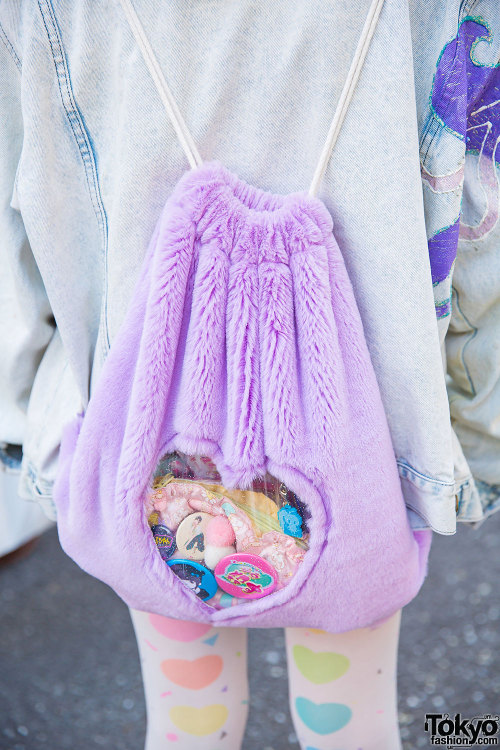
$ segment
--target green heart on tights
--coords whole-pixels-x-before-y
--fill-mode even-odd
[[[322,684],[327,683],[339,678],[348,670],[350,663],[349,659],[345,656],[334,652],[315,652],[303,646],[295,645],[293,648],[293,656],[296,664],[301,673],[311,682],[318,684]]]

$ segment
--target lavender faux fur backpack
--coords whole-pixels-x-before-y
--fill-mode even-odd
[[[170,93],[129,0],[120,0],[191,164],[168,199],[155,228],[125,320],[116,337],[86,410],[64,430],[54,494],[61,546],[84,570],[108,583],[131,607],[177,618],[226,626],[309,626],[336,632],[371,625],[389,616],[416,596],[425,576],[432,531],[411,531],[386,418],[353,291],[326,206],[315,196],[369,44],[382,3],[373,1],[310,191],[278,196],[249,185],[218,161],[202,162]]]

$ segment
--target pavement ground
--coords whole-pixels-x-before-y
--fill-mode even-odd
[[[107,586],[84,573],[62,552],[54,528],[45,533],[29,556],[0,569],[0,750],[86,750],[104,748],[111,750],[142,750],[146,720],[138,656],[132,626],[126,606]],[[403,609],[399,650],[399,717],[404,750],[430,747],[424,724],[425,712],[461,713],[463,718],[500,712],[500,512],[488,519],[478,531],[459,523],[457,534],[449,537],[434,534],[428,575],[418,596]],[[243,750],[284,750],[298,748],[288,708],[287,685],[283,630],[250,630],[251,688],[251,707]]]

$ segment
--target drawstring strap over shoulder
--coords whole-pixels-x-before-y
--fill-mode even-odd
[[[309,195],[316,196],[337,139],[355,89],[383,4],[385,0],[372,0],[362,32],[337,106],[309,189]],[[190,166],[194,168],[202,164],[202,159],[166,81],[139,19],[130,0],[119,0],[161,98],[189,162]]]
[[[139,19],[130,0],[120,0],[123,9],[132,31],[142,53],[144,59],[181,144],[185,152],[191,168],[199,167],[203,162],[192,137],[190,133],[167,83]]]
[[[346,79],[322,152],[309,189],[309,194],[314,197],[317,193],[336,142],[361,72],[362,67],[381,11],[384,0],[372,0],[370,8]]]

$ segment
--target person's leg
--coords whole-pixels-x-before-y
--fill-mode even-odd
[[[363,628],[340,634],[333,634],[313,629],[289,628],[285,630],[289,676],[290,706],[296,731],[302,750],[401,750],[397,711],[397,655],[401,614],[401,609],[377,627]]]
[[[220,628],[162,617],[130,609],[138,644],[143,678],[148,720],[145,750],[198,750],[240,750],[248,713],[247,644],[247,630],[242,628]]]

